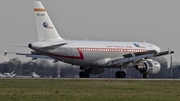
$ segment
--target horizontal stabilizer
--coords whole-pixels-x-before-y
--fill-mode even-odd
[[[28,45],[16,44],[7,44],[5,45],[11,46],[20,47],[24,47],[28,48]]]
[[[47,59],[54,60],[54,59],[48,56],[44,55],[38,55],[30,53],[21,53],[13,52],[9,52],[5,50],[4,51],[4,55],[10,54],[23,55],[27,57],[29,57],[33,59],[39,59],[37,58],[43,59]]]

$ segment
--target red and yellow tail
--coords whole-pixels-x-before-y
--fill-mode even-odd
[[[53,24],[44,7],[41,2],[37,1],[34,1],[33,3],[34,7],[34,11],[36,22],[37,29],[39,42],[40,41],[43,41],[55,39],[63,40],[63,38],[61,38]]]

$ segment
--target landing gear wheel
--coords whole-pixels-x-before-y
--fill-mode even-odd
[[[79,77],[82,78],[84,77],[84,72],[82,70],[79,74]]]
[[[85,77],[84,75],[85,78],[89,78],[89,73],[85,73]]]
[[[89,78],[89,75],[92,68],[85,67],[83,66],[78,67],[81,69],[79,70],[83,70],[79,73],[79,77],[82,78]]]
[[[117,71],[115,75],[117,77],[115,78],[120,78],[120,71]]]
[[[79,77],[82,78],[89,78],[89,73],[82,71],[79,73]]]
[[[115,75],[117,79],[118,78],[125,78],[126,77],[126,73],[123,71],[117,71]]]
[[[126,73],[124,71],[120,71],[120,76],[121,78],[125,78],[126,77]]]
[[[148,78],[148,75],[147,74],[143,74],[143,78]]]
[[[84,67],[82,66],[78,67],[81,69],[79,70],[84,70]]]

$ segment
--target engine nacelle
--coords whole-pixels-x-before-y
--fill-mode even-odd
[[[104,68],[100,68],[92,67],[90,70],[90,74],[93,74],[94,75],[103,73],[105,70]]]
[[[137,65],[134,67],[142,73],[145,74],[155,74],[159,72],[161,68],[161,66],[159,62],[149,59],[145,61],[144,60],[142,64],[138,65]]]

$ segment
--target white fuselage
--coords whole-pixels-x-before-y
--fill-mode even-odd
[[[149,50],[155,50],[159,52],[160,50],[160,48],[154,44],[142,42],[126,42],[108,41],[87,41],[81,40],[83,41],[69,40],[64,40],[60,41],[56,40],[57,41],[53,40],[42,42],[37,42],[31,43],[32,45],[32,49],[33,49],[55,59],[55,60],[59,60],[73,65],[86,66],[91,66],[93,62],[94,62],[101,59],[112,59],[116,58],[123,57],[124,54],[130,53],[141,52]],[[41,48],[43,47],[56,44],[60,44],[63,43],[67,43],[64,45],[51,48]]]
[[[174,53],[173,51],[160,51],[159,47],[153,44],[144,42],[135,42],[101,41],[74,40],[66,40],[61,37],[57,31],[49,16],[44,7],[40,1],[35,1],[33,2],[35,21],[36,19],[36,23],[38,38],[38,42],[35,42],[29,43],[28,47],[34,50],[30,53],[21,53],[9,52],[5,51],[4,56],[8,53],[14,53],[17,55],[25,55],[26,57],[30,57],[34,60],[35,59],[41,58],[46,59],[51,59],[55,60],[53,62],[61,61],[67,63],[80,66],[80,70],[82,70],[79,74],[80,79],[81,78],[88,78],[90,73],[91,74],[99,74],[104,72],[105,68],[120,68],[120,71],[116,71],[115,75],[117,79],[118,78],[124,78],[126,77],[126,73],[122,70],[129,67],[134,67],[142,73],[144,78],[147,78],[147,75],[150,74],[158,73],[159,72],[161,67],[159,62],[156,61],[151,59]]]

